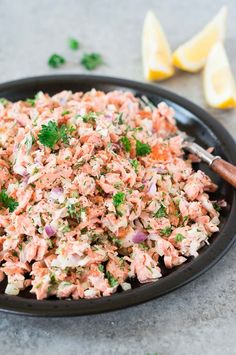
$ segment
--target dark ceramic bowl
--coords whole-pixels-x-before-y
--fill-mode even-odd
[[[236,191],[230,186],[209,170],[205,163],[194,165],[210,175],[219,186],[215,198],[224,198],[229,205],[222,213],[220,228],[220,232],[213,235],[210,241],[210,245],[202,248],[197,258],[191,258],[184,264],[169,271],[163,268],[164,277],[156,282],[142,285],[134,281],[132,290],[119,292],[111,296],[90,300],[65,300],[51,299],[38,301],[27,291],[22,292],[19,296],[11,296],[4,294],[5,283],[0,284],[0,310],[18,314],[38,316],[75,316],[115,310],[138,304],[163,295],[185,284],[199,276],[217,262],[233,244],[236,230]],[[60,75],[29,78],[6,83],[0,85],[0,96],[13,101],[33,97],[40,90],[53,94],[62,90],[85,91],[95,88],[106,92],[113,90],[129,90],[136,95],[144,94],[156,104],[163,100],[175,109],[175,116],[180,128],[195,137],[196,141],[204,146],[214,146],[216,153],[236,165],[236,144],[230,135],[219,122],[199,107],[187,100],[173,93],[167,91],[157,86],[145,84],[127,80],[106,77],[79,75]]]

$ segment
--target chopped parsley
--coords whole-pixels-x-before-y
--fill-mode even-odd
[[[139,164],[137,160],[136,159],[132,159],[134,160],[131,160],[131,164],[135,171],[136,174],[138,171]]]
[[[216,203],[213,204],[214,209],[218,212],[220,212],[222,208],[220,207],[222,206],[220,206]]]
[[[63,125],[60,128],[55,121],[49,121],[47,125],[42,125],[42,129],[40,130],[38,138],[39,138],[40,143],[52,149],[54,148],[55,144],[59,142],[60,140],[64,143],[68,143],[69,138],[69,134],[71,134],[74,130],[74,128]]]
[[[8,100],[4,98],[0,98],[0,102],[5,108],[6,104],[7,106]]]
[[[35,105],[35,103],[36,99],[27,98],[25,101],[26,101],[26,104],[27,102],[30,106],[34,107]]]
[[[113,244],[117,246],[117,247],[121,247],[121,242],[118,238],[114,237],[109,237],[109,238]]]
[[[175,240],[176,242],[180,242],[184,239],[186,238],[181,234],[179,232],[177,235],[176,233]]]
[[[130,152],[131,148],[131,143],[127,137],[128,136],[125,136],[121,138],[120,141],[121,142],[123,146],[125,151],[128,152]]]
[[[83,215],[81,214],[86,212],[85,208],[81,207],[80,207],[79,203],[73,203],[75,204],[70,204],[67,206],[67,210],[69,215],[71,218],[76,218],[74,219],[80,220],[82,216]]]
[[[90,112],[87,114],[82,116],[82,118],[83,122],[87,123],[91,123],[91,124],[96,122],[96,113],[92,112]]]
[[[64,116],[70,113],[70,111],[66,110],[62,112],[62,116]]]
[[[106,278],[107,278],[109,283],[111,287],[114,287],[118,285],[118,280],[114,278],[110,272],[108,270],[106,273]]]
[[[161,233],[161,235],[168,237],[171,233],[172,232],[172,228],[170,227],[166,227],[162,229],[160,233]]]
[[[17,207],[18,206],[18,202],[13,198],[8,196],[5,189],[2,189],[0,193],[0,207],[8,208],[9,210],[9,212],[13,212]]]
[[[71,230],[69,226],[64,226],[62,230],[63,233],[71,232],[69,231]]]
[[[120,206],[125,200],[125,193],[123,192],[118,192],[114,195],[113,196],[113,204],[116,208]]]
[[[74,38],[69,38],[68,43],[68,44],[70,48],[70,49],[75,50],[75,51],[79,49],[80,43],[79,45],[79,41]]]
[[[58,54],[54,54],[50,56],[48,60],[48,65],[53,68],[57,68],[61,66],[66,62],[65,58]]]
[[[100,264],[99,266],[98,264],[98,268],[100,272],[104,272],[104,265]]]
[[[145,156],[149,154],[150,154],[151,150],[151,147],[149,145],[138,140],[136,140],[136,155],[139,156]]]
[[[161,205],[161,206],[154,215],[154,217],[160,218],[165,217],[166,217],[167,214],[165,206],[162,204]]]
[[[119,113],[117,117],[118,123],[120,125],[122,125],[124,123],[123,118],[123,112],[122,112],[120,113]]]
[[[187,215],[183,217],[183,222],[186,222],[188,220],[189,216]]]
[[[87,54],[85,53],[82,58],[80,62],[87,70],[93,70],[99,66],[99,65],[103,64],[103,60],[101,55],[97,53],[93,53]]]

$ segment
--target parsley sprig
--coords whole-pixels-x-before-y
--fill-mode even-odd
[[[137,160],[136,159],[132,159],[134,160],[131,160],[131,164],[134,169],[135,173],[137,173],[138,172],[139,164]]]
[[[66,62],[65,58],[58,54],[53,54],[49,57],[48,61],[48,65],[53,68],[57,68],[61,66]]]
[[[68,44],[70,48],[70,49],[74,50],[78,50],[80,45],[79,41],[74,38],[69,38],[68,43]]]
[[[123,192],[118,192],[114,195],[113,196],[113,204],[115,208],[119,207],[125,200],[125,193]]]
[[[138,140],[136,140],[136,155],[139,156],[145,156],[149,154],[150,154],[151,150],[151,147],[149,145]]]
[[[180,233],[177,233],[175,237],[175,241],[178,242],[180,242],[184,239],[186,238]]]
[[[97,53],[91,53],[89,54],[85,53],[82,57],[82,58],[80,62],[87,70],[93,70],[99,66],[99,65],[103,64],[103,60],[101,55]]]
[[[130,152],[131,148],[131,143],[127,136],[125,136],[121,138],[120,141],[123,146],[123,147],[126,152]]]
[[[117,286],[118,284],[118,280],[114,278],[110,272],[108,270],[106,273],[106,277],[108,280],[110,286],[113,287]]]
[[[55,121],[49,121],[47,125],[42,125],[42,129],[40,131],[38,136],[40,143],[52,149],[54,148],[55,144],[59,142],[60,140],[64,143],[68,143],[69,137],[69,136],[74,130],[74,128],[63,125],[60,128]]]
[[[162,203],[160,207],[154,215],[154,217],[159,218],[166,217],[167,214],[165,206],[164,206]]]
[[[172,228],[170,227],[164,227],[160,232],[161,235],[164,236],[169,237],[172,232]]]
[[[8,208],[10,212],[12,212],[17,208],[18,204],[18,202],[14,200],[14,198],[8,196],[5,189],[2,189],[0,193],[0,207]]]

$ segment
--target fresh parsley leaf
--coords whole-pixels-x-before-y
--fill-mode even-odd
[[[161,230],[161,235],[168,237],[171,233],[172,232],[172,228],[170,227],[166,227]]]
[[[161,204],[161,206],[158,210],[154,215],[154,217],[159,218],[166,217],[167,214],[165,206]]]
[[[117,192],[114,196],[113,194],[113,204],[116,208],[120,206],[125,200],[125,193],[121,192]]]
[[[54,54],[50,56],[48,60],[48,65],[53,68],[57,68],[61,66],[66,62],[65,58],[58,54]]]
[[[139,164],[137,160],[136,159],[132,159],[134,160],[131,160],[131,164],[135,171],[136,174],[138,171]]]
[[[125,151],[128,152],[130,152],[131,148],[131,143],[127,137],[125,136],[121,138],[120,141],[121,142],[123,146]]]
[[[108,270],[106,273],[106,276],[111,287],[114,287],[118,285],[118,280],[114,278],[110,272]]]
[[[222,208],[220,207],[222,206],[220,206],[216,203],[213,204],[214,209],[218,212],[220,212]]]
[[[121,125],[124,123],[123,118],[123,112],[122,112],[120,113],[119,113],[117,117],[118,121],[118,124]]]
[[[149,154],[150,154],[151,150],[151,147],[147,144],[140,142],[142,141],[136,140],[136,155],[139,156],[145,156]]]
[[[66,110],[64,111],[63,111],[61,115],[64,116],[70,113],[70,111]]]
[[[8,100],[4,98],[0,98],[0,102],[5,108],[6,104],[7,106]]]
[[[8,196],[5,189],[2,189],[0,193],[0,206],[3,206],[4,208],[8,208],[10,212],[12,212],[17,208],[18,204],[18,202],[14,200],[14,198]]]
[[[112,243],[118,247],[121,247],[121,242],[118,238],[114,237],[110,237],[109,239],[110,239]]]
[[[53,149],[56,143],[62,139],[63,143],[68,143],[69,135],[70,134],[74,131],[74,128],[63,125],[60,128],[55,121],[49,121],[47,125],[42,125],[42,129],[40,131],[38,136],[40,143],[52,149]]]
[[[92,124],[96,122],[96,117],[97,119],[96,113],[92,112],[90,112],[87,114],[82,116],[82,118],[83,122]]]
[[[188,215],[187,215],[183,217],[183,222],[187,221],[189,217]]]
[[[179,232],[177,235],[176,233],[175,240],[176,242],[180,242],[184,239],[186,238],[181,234]]]
[[[27,98],[25,101],[31,106],[34,107],[35,105],[35,103],[36,99]]]
[[[51,273],[50,276],[50,280],[52,284],[55,284],[56,282],[56,277],[54,273]]]
[[[103,60],[101,55],[97,53],[93,53],[87,54],[85,53],[82,58],[80,63],[88,70],[93,70],[100,65],[103,64]]]
[[[104,265],[100,264],[99,266],[98,264],[98,268],[100,272],[104,272]]]
[[[78,40],[77,40],[74,38],[69,38],[68,42],[68,46],[69,44],[70,49],[74,50],[78,50],[80,45]]]

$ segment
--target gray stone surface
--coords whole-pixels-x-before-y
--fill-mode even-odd
[[[86,72],[78,65],[73,64],[83,51],[97,51],[103,54],[107,65],[96,70],[96,73],[139,80],[143,80],[140,51],[140,37],[143,19],[146,11],[151,7],[156,13],[164,27],[173,48],[193,34],[212,17],[225,2],[229,5],[228,31],[226,45],[234,73],[236,74],[236,41],[235,21],[236,15],[236,0],[194,0],[167,0],[163,1],[147,0],[83,0],[0,0],[0,82],[35,75],[61,73],[81,73]],[[0,354],[26,355],[31,354],[74,354],[131,354],[144,355],[156,353],[160,355],[200,355],[236,355],[236,256],[234,247],[216,266],[197,280],[167,296],[136,307],[112,313],[71,319],[41,319],[21,317],[0,313]],[[176,76],[160,85],[166,88],[179,93],[206,108],[236,137],[236,122],[235,111],[221,112],[205,107],[202,89],[201,74],[193,75],[179,72]],[[70,58],[71,62],[59,70],[48,69],[47,58],[53,52],[58,52]],[[81,40],[81,50],[77,53],[70,52],[65,42],[70,35]]]

